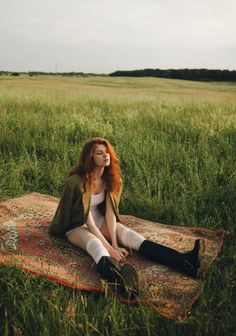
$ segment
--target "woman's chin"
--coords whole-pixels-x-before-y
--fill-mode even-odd
[[[103,163],[99,165],[97,165],[97,167],[104,168],[110,166],[110,162],[106,163]]]

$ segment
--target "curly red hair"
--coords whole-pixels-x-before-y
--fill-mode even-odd
[[[70,171],[69,176],[77,174],[83,178],[88,186],[90,190],[94,180],[95,176],[95,164],[92,155],[94,150],[96,146],[101,144],[105,146],[110,155],[110,165],[104,168],[103,179],[105,180],[107,189],[113,192],[119,192],[122,183],[121,176],[121,172],[119,160],[114,149],[107,139],[97,137],[93,137],[87,141],[84,145],[80,156],[79,163]]]

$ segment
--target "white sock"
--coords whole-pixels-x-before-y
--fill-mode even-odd
[[[143,236],[136,232],[132,230],[128,229],[124,229],[121,235],[120,240],[123,245],[127,247],[131,248],[135,250],[139,250],[140,245],[142,244],[145,239]]]
[[[106,256],[110,256],[107,250],[103,245],[101,241],[97,238],[93,238],[88,241],[86,246],[86,250],[95,261],[97,264],[101,258],[101,257]]]

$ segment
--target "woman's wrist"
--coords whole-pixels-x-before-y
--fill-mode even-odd
[[[109,253],[115,248],[111,245],[110,245],[107,247],[106,248],[108,252]]]

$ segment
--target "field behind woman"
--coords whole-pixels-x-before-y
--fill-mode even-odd
[[[31,276],[17,269],[0,267],[0,335],[125,335],[210,335],[236,335],[235,260],[235,230],[236,178],[235,163],[236,141],[236,83],[207,83],[151,78],[127,78],[91,77],[86,78],[9,76],[1,76],[0,81],[0,200],[34,191],[59,197],[63,187],[63,182],[71,166],[75,164],[84,141],[90,136],[101,136],[107,138],[114,146],[119,156],[124,177],[124,190],[120,213],[131,214],[148,220],[177,225],[196,226],[227,231],[221,253],[210,269],[204,291],[191,313],[188,321],[182,324],[163,318],[147,306],[128,307],[113,298],[74,290],[47,280]]]

